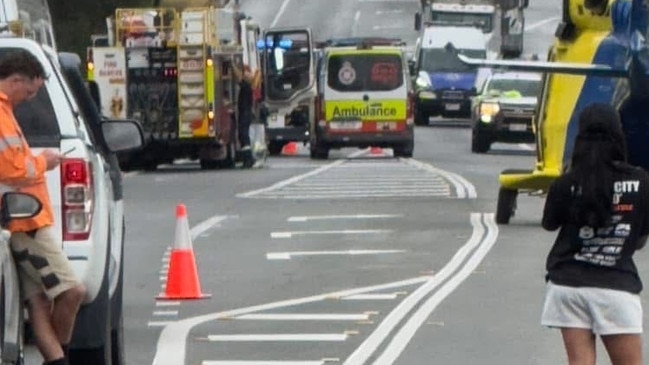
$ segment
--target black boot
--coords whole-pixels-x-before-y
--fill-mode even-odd
[[[243,167],[244,168],[251,168],[254,166],[255,162],[251,149],[249,149],[242,151]]]

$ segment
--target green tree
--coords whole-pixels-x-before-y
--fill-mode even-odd
[[[55,36],[59,50],[78,53],[83,59],[85,56],[86,49],[90,44],[90,38],[92,34],[104,34],[107,32],[105,18],[115,13],[115,9],[121,7],[137,7],[152,6],[153,0],[48,0],[49,5],[53,20]]]

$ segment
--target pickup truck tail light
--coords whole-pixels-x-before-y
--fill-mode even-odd
[[[315,99],[315,117],[317,125],[321,127],[325,127],[326,126],[325,115],[325,103],[321,96],[316,96]]]
[[[71,158],[62,160],[61,169],[62,209],[63,240],[68,241],[83,240],[87,240],[90,234],[92,215],[94,207],[93,194],[93,185],[90,163],[82,159]]]
[[[406,117],[407,125],[413,125],[414,123],[414,113],[415,95],[411,90],[409,93],[408,91],[407,104]]]

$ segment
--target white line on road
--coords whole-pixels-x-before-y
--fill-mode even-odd
[[[198,224],[191,228],[190,232],[192,240],[194,240],[202,234],[218,224],[228,218],[228,216],[214,216]]]
[[[296,216],[288,218],[287,222],[304,222],[316,220],[326,220],[349,219],[377,219],[398,218],[404,216],[401,214],[359,214],[355,215],[333,215],[311,216]]]
[[[348,338],[348,334],[344,333],[340,334],[252,334],[230,335],[208,335],[207,339],[212,342],[274,342],[279,341],[300,342],[307,341],[309,342],[314,341],[319,342],[323,341],[332,342],[332,341],[339,342],[344,341]]]
[[[499,230],[493,218],[493,214],[486,214],[483,218],[483,222],[487,227],[487,234],[478,248],[463,267],[438,290],[410,317],[406,323],[391,340],[389,345],[385,349],[382,354],[374,364],[379,365],[388,365],[393,364],[405,348],[417,331],[430,315],[444,299],[454,291],[476,268],[482,261],[496,242]]]
[[[525,30],[528,31],[532,30],[552,22],[559,21],[561,17],[556,16],[552,17],[527,25]]]
[[[290,252],[283,252],[267,253],[267,260],[290,260],[294,256],[323,256],[344,255],[348,255],[352,256],[357,255],[372,255],[387,254],[402,253],[407,251],[399,250],[348,250],[344,251],[312,251]]]
[[[271,238],[291,238],[297,235],[317,235],[340,234],[374,234],[391,233],[393,230],[381,229],[374,229],[370,230],[341,230],[319,231],[301,231],[279,232],[271,232]]]
[[[290,1],[291,0],[284,0],[279,9],[278,12],[272,22],[270,26],[270,28],[272,28],[276,26],[281,16],[282,16],[286,9]]]
[[[200,365],[324,365],[325,361],[320,360],[312,361],[233,361],[228,360],[224,361],[203,361]]]
[[[373,30],[393,30],[406,28],[402,25],[398,24],[393,24],[391,25],[386,25],[378,26],[380,25],[374,26],[373,25]]]
[[[156,301],[155,305],[159,307],[170,306],[177,306],[181,304],[181,302],[179,301]]]
[[[403,161],[413,166],[438,174],[445,178],[455,186],[457,197],[461,199],[468,198],[477,198],[477,193],[473,184],[463,177],[457,174],[439,169],[429,164],[425,163],[409,158],[399,158]]]
[[[361,16],[361,12],[359,9],[355,14],[352,26],[352,36],[356,36],[358,32],[359,25],[359,21]]]
[[[518,147],[523,150],[528,151],[535,151],[535,147],[528,144],[523,143],[519,143],[521,144],[518,144]]]
[[[473,231],[471,236],[465,244],[456,253],[446,266],[426,283],[420,287],[400,303],[381,323],[377,328],[346,360],[343,365],[363,365],[373,354],[378,349],[381,344],[407,315],[414,308],[430,293],[439,286],[459,268],[464,261],[474,250],[481,242],[485,232],[485,228],[482,223],[481,214],[477,213],[471,213],[471,223],[473,227]]]
[[[249,314],[236,317],[233,319],[242,320],[269,320],[292,321],[314,320],[319,321],[360,321],[369,319],[369,314],[276,314],[268,313],[266,314]]]
[[[424,276],[386,284],[353,289],[282,301],[226,311],[188,318],[169,323],[163,330],[160,335],[157,342],[153,365],[176,365],[185,363],[186,355],[186,340],[189,333],[195,326],[211,321],[227,318],[231,318],[240,315],[271,310],[276,309],[318,302],[335,298],[387,290],[395,288],[401,288],[405,286],[416,285],[430,280],[430,276]]]
[[[170,324],[174,322],[170,321],[151,321],[149,322],[148,323],[148,327],[165,327]]]
[[[397,298],[397,294],[395,293],[393,294],[360,294],[348,296],[341,298],[343,300],[393,300]]]
[[[154,311],[153,314],[155,316],[177,316],[179,312],[179,311],[175,310],[177,311]]]

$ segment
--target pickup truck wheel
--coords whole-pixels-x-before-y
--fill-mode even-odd
[[[422,126],[428,125],[429,123],[429,117],[430,117],[427,113],[418,110],[415,115],[414,121],[415,125]]]
[[[511,218],[514,214],[516,209],[516,202],[518,194],[517,190],[502,188],[500,188],[498,196],[496,215],[496,224],[508,224]]]
[[[126,232],[124,220],[122,223],[122,245],[118,283],[112,298],[111,299],[111,317],[112,321],[111,328],[111,349],[112,365],[125,365],[125,357],[123,323],[123,288],[124,254],[124,243]]]

